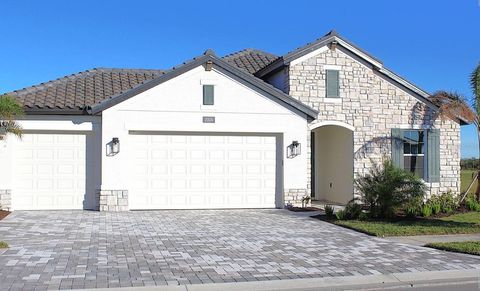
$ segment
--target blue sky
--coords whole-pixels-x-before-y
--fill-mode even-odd
[[[480,61],[480,0],[453,1],[449,0],[413,0],[391,1],[377,0],[351,1],[284,1],[280,0],[230,1],[88,1],[41,1],[1,0],[0,7],[2,13],[0,24],[0,92],[6,92],[94,67],[157,68],[168,68],[199,54],[212,47],[218,55],[222,55],[245,48],[257,48],[277,54],[283,54],[323,35],[333,29],[383,61],[386,66],[429,92],[441,89],[456,91],[468,97],[472,96],[468,81],[470,73]],[[462,157],[477,156],[476,132],[472,126],[462,127]]]

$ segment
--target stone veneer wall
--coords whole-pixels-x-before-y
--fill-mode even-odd
[[[302,200],[305,196],[309,196],[310,193],[304,188],[300,189],[285,189],[284,192],[284,204],[287,205],[298,206],[302,206]]]
[[[458,194],[460,190],[460,127],[458,123],[449,119],[443,120],[437,117],[433,111],[417,99],[381,76],[368,65],[341,48],[334,50],[328,50],[302,62],[289,67],[289,94],[293,97],[316,109],[320,112],[317,120],[312,123],[327,121],[338,121],[346,123],[355,127],[354,138],[354,177],[362,176],[368,172],[373,162],[380,162],[385,157],[391,158],[391,129],[404,126],[412,128],[431,127],[440,129],[440,183],[429,183],[430,194],[451,190]],[[334,65],[339,67],[341,103],[325,102],[325,70],[324,65]],[[311,166],[308,160],[309,176],[307,186],[309,194],[311,191]],[[310,133],[309,132],[306,153],[310,157]]]
[[[11,207],[11,190],[7,189],[0,189],[0,210],[3,210],[10,211]]]
[[[99,203],[99,211],[129,211],[128,202],[128,190],[97,190],[97,195]]]

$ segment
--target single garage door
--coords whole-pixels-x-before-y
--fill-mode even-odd
[[[14,150],[14,182],[12,194],[12,208],[16,210],[68,209],[83,209],[83,203],[85,198],[86,178],[85,168],[86,160],[86,134],[61,134],[41,133],[37,134],[29,133],[23,135],[22,140],[17,143]]]
[[[129,190],[129,203],[130,209],[200,209],[223,208],[275,208],[276,172],[276,136],[185,134],[153,134],[131,133],[130,137],[131,157],[131,186]]]

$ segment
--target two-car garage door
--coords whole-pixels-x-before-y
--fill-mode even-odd
[[[136,132],[131,132],[129,146],[131,151],[130,162],[130,174],[129,205],[130,209],[191,209],[214,208],[275,208],[277,160],[277,154],[276,137],[267,135],[207,134],[156,134]]]

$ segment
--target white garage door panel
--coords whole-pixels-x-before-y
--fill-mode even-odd
[[[130,165],[131,173],[131,183],[129,199],[130,209],[190,209],[213,208],[270,208],[275,207],[276,147],[276,138],[272,136],[163,135],[150,135],[130,134],[132,154]]]
[[[84,209],[83,204],[85,193],[86,174],[85,170],[86,134],[24,134],[22,140],[18,142],[15,148],[14,179],[14,185],[12,195],[12,207],[16,210],[66,209]]]

